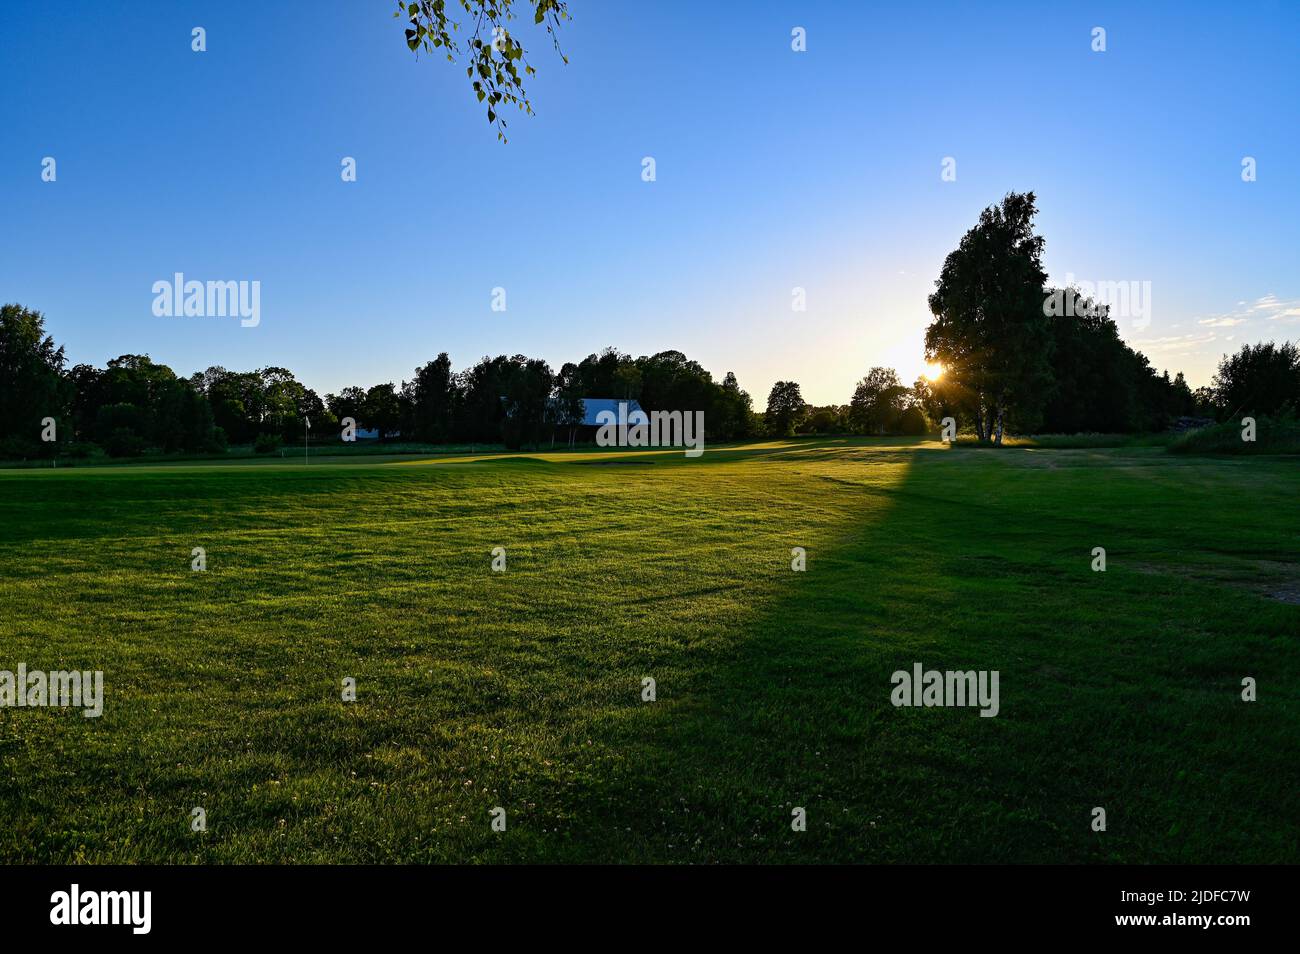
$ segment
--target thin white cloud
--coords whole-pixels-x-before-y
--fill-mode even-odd
[[[1215,340],[1217,336],[1213,331],[1204,333],[1162,337],[1160,338],[1142,339],[1131,342],[1140,350],[1146,350],[1163,352],[1189,348]]]
[[[1233,327],[1257,319],[1291,321],[1300,320],[1300,299],[1282,300],[1273,293],[1268,293],[1249,303],[1241,301],[1236,309],[1230,312],[1203,319],[1198,319],[1198,324],[1209,327]]]

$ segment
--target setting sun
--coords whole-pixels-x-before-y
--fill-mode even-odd
[[[934,381],[939,379],[944,374],[944,368],[941,363],[935,362],[926,364],[924,376],[927,380]]]

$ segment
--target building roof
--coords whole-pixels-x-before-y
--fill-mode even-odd
[[[597,398],[583,398],[583,405],[584,412],[581,424],[585,426],[599,426],[601,422],[596,417],[603,411],[607,411],[613,414],[617,423],[619,403],[626,404],[626,415],[630,415],[634,412],[643,411],[638,401],[631,399]]]

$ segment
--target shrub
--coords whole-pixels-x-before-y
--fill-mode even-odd
[[[75,442],[69,442],[60,448],[61,455],[69,458],[80,459],[85,459],[90,457],[97,453],[99,449],[97,445],[89,442]]]
[[[254,452],[260,454],[268,454],[273,453],[279,449],[282,444],[282,440],[279,435],[263,433],[257,436],[254,445]]]
[[[142,455],[147,448],[145,440],[127,428],[115,428],[105,442],[105,449],[109,456],[114,458],[133,457]]]
[[[913,436],[924,435],[928,429],[924,412],[919,406],[911,406],[902,411],[898,418],[896,426],[899,434]]]
[[[1240,419],[1185,432],[1169,443],[1168,450],[1173,453],[1204,454],[1300,454],[1300,421],[1292,413],[1270,417],[1256,416],[1256,438],[1252,443],[1242,439],[1243,426]]]
[[[39,456],[41,452],[39,441],[13,435],[5,438],[0,438],[0,459],[11,460],[21,460]]]
[[[211,435],[203,441],[200,449],[203,453],[210,454],[223,454],[227,452],[228,448],[228,444],[225,430],[219,426],[213,428]]]

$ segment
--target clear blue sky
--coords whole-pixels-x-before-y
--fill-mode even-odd
[[[538,116],[513,118],[509,145],[497,143],[458,66],[408,53],[388,0],[5,3],[0,15],[0,298],[39,309],[74,363],[144,352],[185,375],[214,363],[237,369],[284,365],[319,392],[409,377],[414,366],[446,349],[459,369],[488,353],[542,355],[555,367],[611,344],[635,354],[678,348],[720,376],[733,369],[761,408],[775,379],[796,379],[812,403],[848,402],[854,382],[875,364],[895,366],[908,382],[921,370],[927,296],[944,258],[983,208],[1011,189],[1037,191],[1051,278],[1152,282],[1150,327],[1124,332],[1159,368],[1184,369],[1193,385],[1207,383],[1219,356],[1248,340],[1300,338],[1300,3],[972,4],[571,0],[563,66],[531,23],[518,30],[540,74],[529,87]],[[152,284],[180,270],[189,278],[261,281],[261,325],[242,329],[236,320],[154,317]],[[341,182],[341,157],[357,158],[358,182]],[[206,28],[208,52],[191,52],[191,27]],[[1257,158],[1258,181],[1241,181],[1241,157]],[[507,288],[507,312],[489,309],[493,287]],[[807,312],[791,312],[791,288],[806,288]],[[792,27],[806,28],[808,52],[791,51]],[[1107,29],[1107,52],[1091,51],[1092,27]],[[57,159],[57,182],[40,181],[44,156]],[[656,158],[657,182],[641,181],[642,157]],[[956,182],[939,178],[945,156],[957,159]]]

